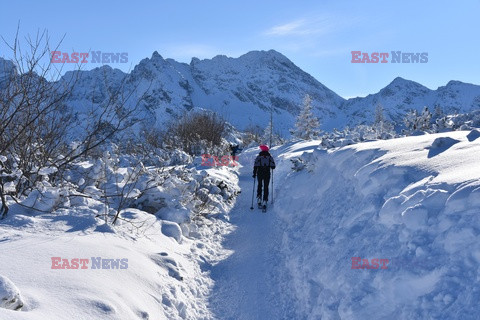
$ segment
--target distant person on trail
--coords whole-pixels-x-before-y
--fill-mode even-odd
[[[237,145],[230,144],[231,156],[234,157],[236,156],[236,154],[239,150],[239,146]]]
[[[268,146],[264,145],[260,145],[261,152],[259,154],[256,158],[254,164],[253,178],[258,177],[257,200],[258,205],[264,205],[268,202],[269,190],[268,188],[270,179],[270,169],[275,169],[275,163],[273,157],[270,155]],[[262,187],[263,189],[263,204],[262,201]]]

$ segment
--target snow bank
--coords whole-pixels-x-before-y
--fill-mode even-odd
[[[19,290],[13,283],[11,280],[4,276],[0,275],[0,308],[4,308],[14,310],[20,310],[24,305],[24,303]]]
[[[174,238],[177,242],[181,242],[182,236],[182,231],[180,227],[177,223],[167,221],[163,221],[162,224],[161,229],[163,234],[169,237],[170,237]]]
[[[113,158],[74,164],[67,174],[70,183],[57,188],[44,181],[17,204],[12,204],[7,218],[0,221],[0,243],[2,255],[0,261],[0,319],[4,320],[35,319],[209,319],[213,318],[208,306],[208,299],[213,283],[203,266],[222,259],[225,255],[219,237],[229,224],[225,221],[239,191],[237,175],[231,169],[217,168],[200,171],[193,167],[179,166],[159,168],[155,167],[130,167],[128,161]],[[119,219],[114,226],[110,223],[119,208]],[[136,169],[140,173],[133,179],[129,178]],[[5,308],[23,310],[17,312]]]
[[[276,190],[275,212],[280,217],[284,232],[282,245],[283,263],[289,271],[298,318],[315,319],[350,319],[383,318],[406,319],[445,318],[472,318],[478,308],[480,257],[480,199],[480,175],[479,164],[480,144],[474,139],[478,133],[463,131],[357,144],[327,152],[315,148],[312,143],[287,145],[273,151],[281,157],[275,178],[283,183]],[[386,269],[374,268],[374,259],[387,259]],[[358,265],[354,259],[361,259]]]
[[[0,266],[1,273],[13,281],[0,276],[0,306],[15,309],[25,302],[22,312],[0,309],[0,320],[41,319],[212,319],[207,301],[213,282],[202,268],[204,264],[221,259],[223,252],[217,236],[226,223],[220,219],[204,219],[190,228],[196,231],[189,237],[184,236],[178,224],[161,220],[153,215],[137,209],[122,210],[121,219],[115,227],[104,224],[93,216],[96,212],[72,207],[68,212],[57,212],[52,215],[43,214],[32,216],[14,215],[0,224],[2,255]],[[88,259],[87,269],[76,268],[73,259]],[[54,269],[52,260],[55,256],[62,259],[58,265],[66,268]],[[101,259],[100,267],[93,268],[93,259]]]

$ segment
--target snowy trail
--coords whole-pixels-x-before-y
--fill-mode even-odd
[[[281,243],[281,233],[275,213],[275,207],[270,202],[267,213],[263,213],[254,204],[254,210],[250,210],[253,181],[251,175],[252,168],[248,165],[240,170],[239,182],[242,192],[230,214],[232,224],[237,228],[231,234],[227,235],[223,245],[225,249],[232,250],[231,256],[211,268],[212,275],[215,285],[209,305],[217,319],[276,319],[289,318],[285,294],[286,290],[282,288],[284,276],[283,268],[280,264],[282,260],[279,254],[279,247]]]

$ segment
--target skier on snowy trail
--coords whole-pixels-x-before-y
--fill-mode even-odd
[[[269,150],[268,146],[264,145],[260,145],[261,152],[259,154],[256,158],[254,164],[253,178],[258,177],[257,200],[258,205],[266,209],[266,205],[268,201],[269,191],[268,187],[270,179],[270,169],[275,169],[275,163],[273,158],[268,151]],[[262,186],[263,188],[263,203],[262,200]]]

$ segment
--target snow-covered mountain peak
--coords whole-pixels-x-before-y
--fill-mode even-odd
[[[157,52],[159,51],[154,51],[152,55],[151,60],[157,60],[155,59],[164,60],[162,56]]]
[[[401,77],[396,77],[394,80],[383,89],[381,90],[386,90],[384,89],[395,91],[415,91],[426,92],[430,90],[426,87],[414,81],[405,79]]]
[[[251,51],[243,55],[238,58],[240,61],[251,62],[249,63],[256,62],[272,62],[276,61],[285,62],[291,63],[291,61],[286,57],[280,53],[272,49],[267,51],[261,50],[255,51]]]
[[[6,60],[0,57],[0,86],[3,86],[4,82],[9,78],[9,76],[16,72],[16,68],[13,62],[9,60]]]
[[[0,57],[0,73],[3,73],[8,72],[16,68],[14,64],[11,60],[7,60]]]
[[[479,86],[470,83],[466,83],[461,81],[455,80],[450,80],[445,86],[441,86],[437,89],[450,90],[474,90]]]
[[[452,81],[436,90],[432,90],[414,81],[398,77],[377,93],[361,98],[345,100],[309,74],[298,67],[284,55],[274,50],[263,51],[259,50],[246,53],[236,58],[220,55],[210,59],[192,58],[190,64],[178,62],[172,59],[165,59],[156,51],[148,58],[143,59],[134,68],[130,74],[105,66],[88,71],[81,71],[81,81],[75,84],[75,93],[71,105],[81,109],[84,97],[94,90],[97,102],[106,97],[103,79],[108,78],[108,86],[118,88],[126,75],[129,86],[124,90],[138,90],[136,97],[143,96],[140,106],[146,111],[142,116],[153,124],[160,125],[192,108],[203,108],[218,112],[239,129],[252,125],[267,126],[272,110],[275,114],[275,119],[277,130],[287,135],[301,109],[304,96],[310,94],[314,111],[319,118],[323,130],[372,123],[375,107],[380,104],[384,107],[386,119],[400,122],[407,112],[412,109],[420,110],[425,106],[441,106],[446,113],[455,112],[467,112],[480,107],[480,86],[456,81]],[[15,70],[12,62],[0,58],[0,79],[5,79],[4,70]],[[66,80],[73,74],[68,71],[62,79]]]
[[[62,76],[63,81],[71,81],[75,77],[77,77],[75,87],[84,86],[88,86],[93,87],[97,85],[97,83],[106,82],[104,81],[112,82],[112,84],[117,82],[124,78],[126,74],[120,70],[115,68],[115,69],[108,65],[103,65],[90,70],[83,70],[67,71],[63,77]]]
[[[152,66],[155,68],[170,64],[157,52],[159,51],[154,51],[149,59],[148,57],[147,57],[141,60],[134,68],[134,69],[138,67],[139,66],[144,66],[142,67],[148,66]]]

